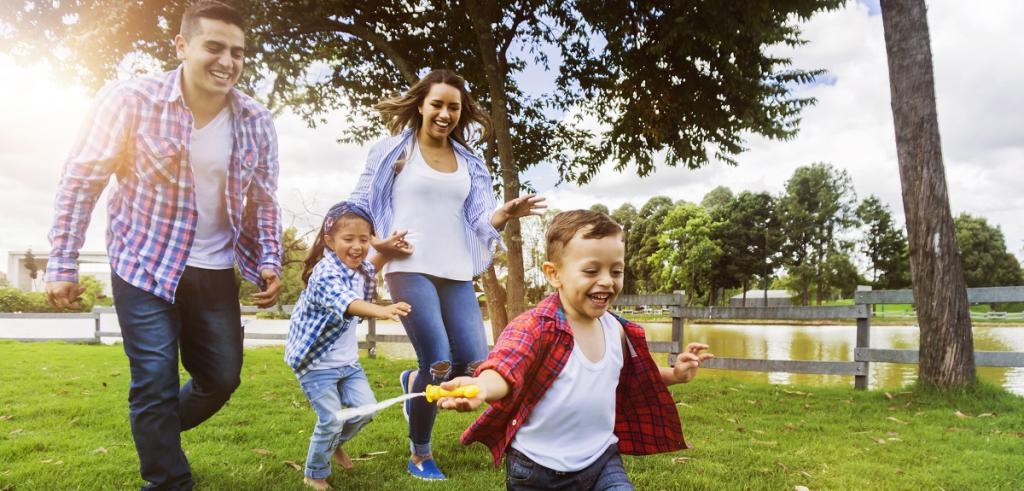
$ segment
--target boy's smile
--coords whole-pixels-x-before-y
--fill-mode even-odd
[[[549,281],[559,292],[561,302],[568,319],[586,322],[595,320],[604,314],[622,288],[625,265],[623,239],[621,234],[615,234],[601,238],[586,239],[582,236],[588,231],[589,227],[579,231],[563,248],[560,259],[556,263],[548,262],[544,263],[543,267]]]

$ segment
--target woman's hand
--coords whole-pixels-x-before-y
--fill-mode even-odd
[[[507,221],[513,218],[520,218],[533,215],[542,215],[547,207],[546,198],[535,194],[529,194],[509,201],[495,211],[492,217],[491,224],[497,229],[503,228]]]
[[[371,240],[371,245],[378,253],[383,254],[391,258],[409,257],[414,251],[414,247],[404,239],[409,231],[405,230],[393,231],[391,235],[385,239],[378,239],[375,235]]]

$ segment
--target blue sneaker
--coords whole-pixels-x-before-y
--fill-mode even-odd
[[[410,376],[414,370],[404,370],[400,375],[400,384],[403,395],[408,394],[411,389],[409,385]],[[403,402],[402,407],[403,416],[408,424],[409,421],[410,405],[411,399]]]
[[[425,460],[417,465],[410,459],[407,466],[409,473],[414,477],[425,480],[445,480],[446,477],[440,470],[432,459]]]

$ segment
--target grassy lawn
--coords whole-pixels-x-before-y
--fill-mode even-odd
[[[815,489],[1024,489],[1024,399],[987,386],[960,394],[936,394],[921,390],[888,394],[836,388],[761,385],[721,380],[699,380],[674,390],[691,450],[671,454],[625,458],[626,467],[637,489],[758,489],[791,490],[797,485]],[[136,489],[142,484],[127,421],[128,362],[120,346],[72,345],[60,343],[32,344],[0,341],[0,490],[55,489]],[[289,369],[282,362],[282,347],[247,350],[242,385],[227,407],[208,422],[182,436],[199,489],[300,490],[301,474],[291,463],[302,466],[314,417]],[[444,483],[417,482],[405,474],[406,429],[399,407],[386,409],[346,447],[353,457],[363,457],[352,471],[336,470],[330,481],[340,489],[431,489],[458,490],[503,489],[503,471],[492,469],[484,446],[461,447],[457,437],[474,415],[442,413],[435,431],[435,455],[450,479]],[[398,395],[398,372],[412,363],[406,360],[363,360],[379,399]]]

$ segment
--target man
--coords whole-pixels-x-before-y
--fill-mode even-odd
[[[107,233],[114,301],[131,369],[130,420],[143,478],[150,483],[142,489],[190,489],[194,483],[180,443],[180,432],[195,427],[221,409],[240,382],[243,336],[233,267],[236,262],[243,277],[262,287],[251,299],[262,308],[275,304],[280,286],[280,212],[275,197],[278,173],[276,134],[269,111],[233,88],[242,72],[245,46],[242,17],[236,10],[220,2],[208,1],[188,6],[174,42],[181,65],[169,73],[108,84],[100,93],[66,163],[57,193],[55,222],[50,233],[52,249],[47,271],[47,292],[50,302],[60,308],[75,307],[83,289],[77,285],[77,258],[94,204],[113,173],[119,183],[108,200],[109,226]],[[179,388],[178,363],[179,349],[182,363],[192,378]]]

